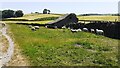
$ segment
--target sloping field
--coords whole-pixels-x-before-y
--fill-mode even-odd
[[[14,18],[8,18],[11,19],[22,19],[33,20],[39,18],[52,17],[58,17],[62,15],[63,14],[27,14],[22,17]]]
[[[29,20],[33,20],[42,18],[46,19],[47,16],[48,18],[51,17],[59,17],[63,15],[64,14],[27,14],[22,17],[14,18],[7,18],[10,19],[22,19],[20,20],[24,19]],[[118,16],[78,16],[76,17],[80,20],[93,20],[106,21],[116,21],[114,20],[118,21],[119,21],[119,20]],[[55,20],[49,20],[41,21],[43,20],[39,21],[4,21],[7,23],[36,23],[43,24],[54,21]],[[78,22],[82,22],[84,21],[80,21]],[[85,22],[88,23],[90,22]]]
[[[110,16],[106,15],[108,16],[77,16],[79,20],[95,20],[108,21],[116,21],[114,20],[118,21],[118,17],[120,16]],[[52,17],[59,17],[63,15],[64,14],[27,14],[22,17],[14,18],[8,18],[11,19],[24,19],[33,20],[39,18]]]
[[[12,32],[15,39],[15,43],[19,46],[22,51],[22,54],[26,56],[29,59],[30,65],[37,66],[56,66],[60,65],[65,66],[117,66],[118,60],[118,40],[109,38],[102,36],[97,35],[85,32],[72,33],[70,30],[66,29],[49,29],[42,27],[36,31],[31,31],[31,29],[27,27],[29,26],[23,25],[13,24],[9,24]]]

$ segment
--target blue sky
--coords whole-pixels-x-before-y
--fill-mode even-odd
[[[26,13],[37,12],[35,11],[40,12],[41,12],[41,14],[44,8],[50,9],[52,13],[74,13],[78,14],[91,13],[102,13],[100,14],[104,13],[102,14],[107,13],[118,13],[118,2],[2,2],[1,4],[3,5],[0,7],[2,10],[5,9],[19,10],[23,10],[25,14]]]

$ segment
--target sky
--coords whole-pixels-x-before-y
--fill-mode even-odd
[[[64,13],[64,14],[67,13],[74,13],[78,14],[93,13],[98,13],[102,14],[113,13],[118,13],[118,1],[104,1],[106,0],[102,1],[98,2],[100,1],[90,1],[92,2],[88,1],[86,1],[82,2],[84,1],[80,1],[76,2],[78,1],[71,2],[67,1],[69,2],[65,1],[64,3],[64,1],[60,2],[53,1],[49,2],[42,1],[28,2],[27,1],[23,2],[25,1],[21,2],[22,1],[18,2],[14,1],[9,2],[5,1],[7,2],[1,2],[0,5],[0,9],[4,10],[6,9],[19,10],[23,10],[23,11],[25,14],[33,12],[38,12],[42,13],[43,9],[46,9],[44,8],[51,10],[51,13],[61,13],[59,14]]]

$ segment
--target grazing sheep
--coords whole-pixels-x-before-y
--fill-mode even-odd
[[[35,29],[39,29],[41,27],[37,26],[34,26]]]
[[[76,32],[77,32],[80,30],[76,29],[75,28]]]
[[[49,28],[56,29],[58,27],[56,26],[51,25],[47,25],[44,27]]]
[[[67,28],[70,29],[70,27]]]
[[[79,31],[75,29],[71,29],[71,31],[72,33],[77,32]]]
[[[57,26],[54,26],[55,29],[57,29]]]
[[[45,27],[46,28],[48,28],[47,24]]]
[[[62,29],[65,29],[66,27],[67,26],[63,26]]]
[[[83,28],[83,31],[88,32],[88,29],[87,28]]]
[[[32,32],[33,31],[36,31],[35,27],[31,27]]]
[[[96,34],[100,35],[104,35],[104,31],[102,30],[100,30],[96,29]]]
[[[91,33],[94,33],[96,31],[93,29],[91,29]]]
[[[32,28],[32,25],[28,25],[29,28]]]
[[[83,31],[81,29],[77,29],[79,31]]]

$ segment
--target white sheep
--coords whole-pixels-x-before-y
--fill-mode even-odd
[[[74,30],[77,32],[80,30],[76,29]]]
[[[32,25],[28,25],[29,28],[32,28]]]
[[[81,29],[77,29],[79,31],[83,31]]]
[[[72,33],[73,32],[78,32],[78,30],[74,29],[70,29]]]
[[[67,27],[63,26],[62,29],[65,29]]]
[[[88,32],[88,29],[87,28],[83,28],[83,31]]]
[[[93,29],[91,29],[91,32],[94,33],[96,31]]]
[[[54,26],[55,29],[57,29],[57,26]]]
[[[102,30],[96,29],[96,34],[101,35],[105,34],[104,33],[104,31]]]
[[[35,29],[39,29],[41,27],[37,26],[34,26]]]
[[[45,27],[46,28],[48,28],[47,24]]]
[[[70,27],[67,28],[70,29]]]
[[[31,27],[32,32],[33,31],[36,31],[35,27]]]

